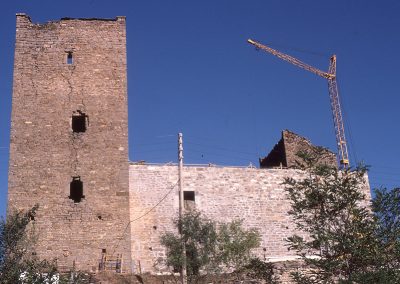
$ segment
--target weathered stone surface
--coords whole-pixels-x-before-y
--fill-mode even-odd
[[[243,219],[245,228],[255,227],[259,229],[262,236],[261,247],[254,252],[259,256],[271,260],[292,258],[293,254],[288,251],[285,245],[285,238],[293,233],[293,224],[287,213],[290,207],[282,183],[285,177],[302,177],[301,171],[290,169],[269,169],[214,167],[184,167],[183,182],[184,190],[195,192],[195,200],[196,208],[212,219],[222,222],[227,222],[237,219]],[[166,232],[175,230],[172,220],[177,217],[179,205],[178,184],[178,166],[130,165],[130,167],[130,186],[132,250],[133,263],[138,267],[139,261],[143,272],[154,271],[153,266],[158,257],[165,257],[165,251],[159,242],[161,235]]]
[[[143,162],[128,165],[128,146],[125,17],[119,17],[113,20],[95,19],[65,19],[44,24],[33,24],[28,16],[18,13],[15,54],[8,196],[8,209],[28,209],[39,203],[40,207],[34,222],[39,234],[36,247],[39,257],[50,259],[56,258],[60,267],[67,269],[75,265],[77,269],[96,272],[104,249],[108,255],[123,254],[122,272],[158,272],[154,265],[158,259],[165,257],[165,250],[160,244],[160,236],[167,231],[174,231],[173,221],[178,212],[178,167],[173,165],[147,165]],[[213,219],[223,223],[242,218],[246,228],[255,227],[259,229],[262,237],[261,247],[254,252],[263,259],[274,261],[294,260],[293,255],[285,246],[285,239],[294,232],[293,223],[287,213],[290,207],[282,183],[285,177],[302,178],[303,172],[290,168],[295,160],[295,154],[298,150],[313,146],[306,139],[287,131],[282,136],[281,148],[285,151],[285,169],[262,169],[229,167],[185,166],[183,176],[184,190],[194,192],[196,200],[186,202]],[[83,183],[83,197],[77,198],[75,203],[70,197],[70,184],[74,177]],[[84,127],[75,127],[71,119],[82,114],[86,114]],[[334,155],[328,151],[329,161],[335,163]],[[68,62],[68,56],[72,52],[72,62]],[[73,132],[72,127],[79,130],[84,132]],[[115,278],[113,284],[123,278]]]
[[[195,192],[195,207],[208,217],[219,222],[229,222],[236,219],[243,219],[244,228],[258,228],[262,237],[261,246],[253,253],[262,259],[275,262],[292,261],[296,259],[294,252],[288,251],[285,239],[295,233],[293,222],[288,213],[291,207],[283,183],[285,178],[303,179],[305,172],[294,169],[265,169],[229,167],[185,166],[183,170],[183,190]],[[173,221],[178,215],[179,204],[178,167],[174,165],[158,165],[130,164],[130,204],[131,232],[131,244],[133,271],[138,272],[139,264],[143,272],[157,272],[157,267],[154,266],[158,259],[165,257],[165,249],[160,244],[160,236],[166,232],[176,232]],[[364,190],[368,201],[370,196],[367,176]]]
[[[34,24],[25,14],[18,14],[15,50],[8,196],[9,210],[29,208],[38,203],[40,207],[35,222],[39,235],[37,250],[40,257],[51,259],[56,258],[60,267],[71,267],[74,261],[78,269],[92,271],[97,270],[102,249],[123,254],[125,267],[130,268],[129,231],[125,229],[129,221],[128,184],[128,151],[126,53],[125,17],[121,17],[111,20],[89,19],[65,19],[44,24]],[[88,116],[86,133],[73,133],[71,127],[72,114],[79,110]],[[81,176],[84,197],[78,204],[69,199],[72,176]],[[73,64],[67,64],[67,52],[72,52]]]
[[[298,163],[302,163],[301,159],[297,156],[299,152],[303,152],[312,153],[319,149],[319,153],[321,156],[319,162],[325,164],[333,166],[337,166],[337,161],[335,154],[326,148],[314,146],[309,140],[295,133],[288,130],[282,131],[282,136],[280,140],[266,157],[260,159],[260,168],[272,168],[283,167],[292,168],[298,166]]]

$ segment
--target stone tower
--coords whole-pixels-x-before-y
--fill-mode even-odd
[[[130,238],[129,217],[127,95],[126,54],[126,25],[124,16],[113,19],[78,19],[64,18],[59,21],[35,25],[26,14],[17,14],[17,23],[14,68],[8,200],[8,210],[27,209],[39,203],[39,210],[34,222],[38,238],[36,250],[40,258],[57,259],[59,267],[67,269],[75,263],[76,268],[95,272],[99,267],[99,261],[105,253],[114,256],[122,254],[122,270],[130,271]]]

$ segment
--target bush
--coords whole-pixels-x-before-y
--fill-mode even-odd
[[[203,275],[220,273],[223,268],[231,271],[234,270],[238,271],[250,262],[252,249],[258,247],[260,243],[260,237],[259,232],[255,229],[246,230],[242,228],[242,222],[237,220],[230,223],[219,225],[219,230],[217,230],[217,223],[207,218],[202,216],[200,212],[194,211],[188,211],[181,218],[174,221],[176,227],[181,234],[166,233],[161,238],[161,244],[165,246],[167,251],[166,265],[174,268],[175,271],[180,271],[185,260],[186,264],[188,279],[189,283],[196,281]],[[182,239],[185,243],[186,251],[185,259],[183,258],[182,249]]]

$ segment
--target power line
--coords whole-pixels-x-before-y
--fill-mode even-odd
[[[212,149],[224,151],[237,153],[252,156],[256,156],[259,154],[254,152],[249,152],[239,151],[235,149],[231,148],[223,147],[224,146],[205,144],[201,144],[197,142],[190,142],[193,140],[189,139],[185,139],[190,141],[187,144],[194,145],[206,148],[212,148]]]
[[[171,147],[163,147],[161,148],[151,149],[137,150],[135,151],[134,149],[133,153],[136,155],[144,153],[161,152],[173,151],[175,149]]]
[[[377,164],[379,165],[376,165],[376,164],[372,166],[370,171],[372,171],[376,169],[377,168],[390,169],[399,170],[400,172],[400,168],[396,167],[390,167]]]
[[[172,141],[168,142],[163,142],[147,143],[133,143],[133,146],[156,146],[161,145],[172,144],[176,144],[176,142]]]
[[[139,220],[147,215],[152,211],[166,199],[166,198],[178,184],[179,180],[178,180],[163,197],[156,204],[143,214],[140,216],[134,219],[129,221],[126,226],[122,234],[121,238],[119,238],[113,249],[113,251],[111,255],[114,255],[115,251],[118,246],[120,242],[123,238],[130,224],[138,220]]]
[[[172,191],[176,186],[178,184],[179,180],[178,180],[164,196],[160,199],[158,203],[152,207],[142,215],[134,219],[129,221],[128,226],[131,223],[136,221],[142,218],[148,214],[158,206],[161,202],[165,200],[165,199]]]
[[[202,158],[204,158],[204,155],[207,154],[211,156],[214,156],[228,158],[231,160],[237,160],[242,161],[249,162],[253,159],[251,159],[247,157],[240,157],[238,156],[218,153],[214,153],[210,152],[202,151],[194,149],[190,149],[186,155],[188,157],[192,156],[192,153],[197,153],[202,155]]]

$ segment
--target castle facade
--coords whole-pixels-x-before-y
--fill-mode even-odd
[[[127,66],[126,59],[126,21],[123,16],[112,19],[77,19],[67,18],[43,24],[34,24],[26,14],[17,14],[17,23],[13,85],[8,198],[8,210],[29,209],[39,203],[39,208],[33,224],[38,236],[36,250],[40,258],[56,259],[60,268],[67,270],[74,265],[78,269],[95,272],[104,269],[108,265],[117,272],[158,272],[154,264],[166,254],[160,243],[160,236],[167,231],[174,231],[173,219],[177,216],[179,204],[178,181],[178,166],[172,164],[158,165],[130,162],[128,156]],[[214,220],[224,222],[242,218],[245,228],[255,227],[259,229],[262,237],[261,247],[253,253],[268,261],[291,260],[295,256],[285,247],[285,239],[294,232],[293,224],[287,213],[290,207],[282,183],[286,177],[301,178],[304,173],[291,167],[294,163],[294,153],[300,149],[313,146],[307,140],[285,130],[281,140],[268,156],[260,160],[260,168],[249,167],[187,166],[183,167],[183,183],[185,204],[201,211]],[[329,162],[335,163],[335,156],[327,150]]]

